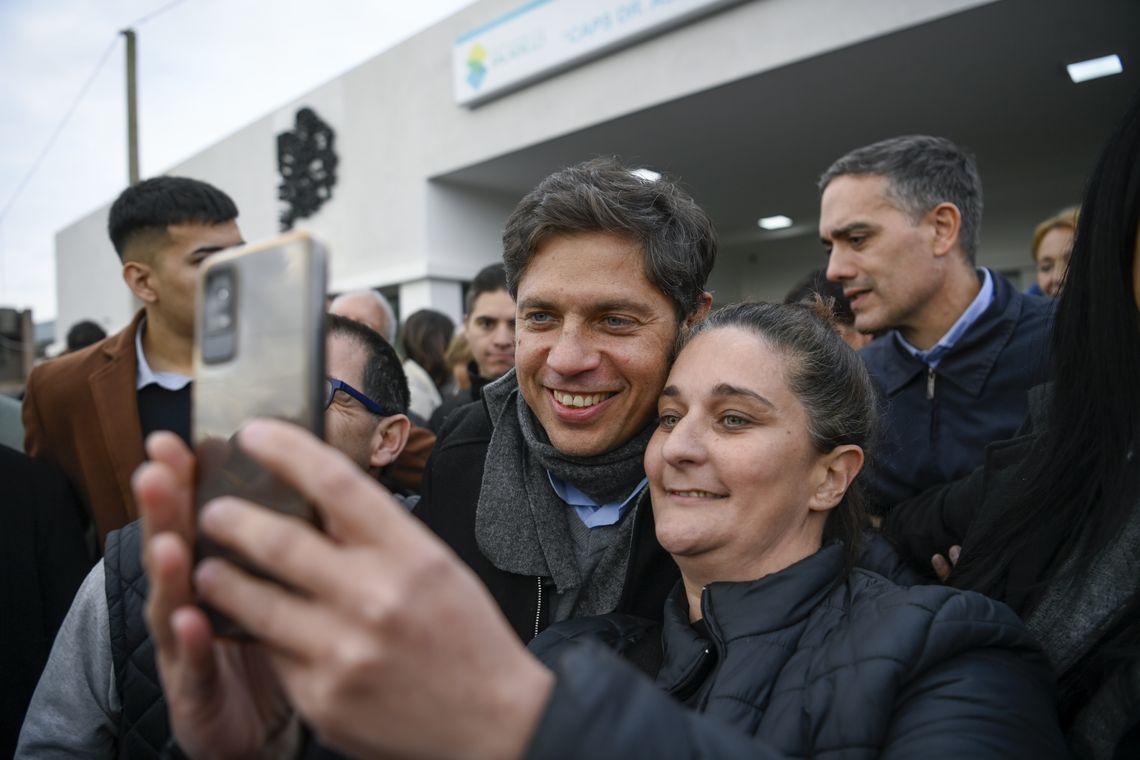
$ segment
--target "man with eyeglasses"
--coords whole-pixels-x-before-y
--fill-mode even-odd
[[[406,414],[408,402],[407,382],[395,351],[380,335],[361,323],[329,313],[328,319],[327,364],[329,377],[326,381],[325,437],[327,442],[347,455],[361,468],[375,477],[401,454],[408,439],[411,424]],[[410,507],[418,497],[409,497],[405,502]]]
[[[155,666],[154,648],[142,614],[148,587],[141,563],[139,521],[108,535],[106,554],[86,578],[61,628],[27,714],[15,757],[157,757],[169,734],[163,693]],[[327,315],[325,403],[325,440],[373,477],[401,454],[411,425],[405,413],[408,402],[407,382],[394,348],[370,328],[341,316]],[[410,510],[418,496],[403,501]]]
[[[427,461],[436,443],[435,433],[427,428],[427,422],[412,415],[406,444],[401,455],[380,473],[379,479],[382,484],[396,495],[414,496],[417,501],[422,485],[422,480]],[[333,300],[328,309],[329,313],[338,315],[363,324],[380,334],[390,345],[395,345],[397,326],[395,315],[386,298],[377,290],[367,289],[344,293]]]

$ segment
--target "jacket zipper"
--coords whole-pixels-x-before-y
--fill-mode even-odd
[[[698,659],[682,682],[669,690],[670,694],[680,701],[686,702],[701,690],[704,685],[711,682],[719,669],[723,655],[721,651],[721,647],[711,628],[709,628],[709,639]],[[701,598],[702,617],[706,620],[710,620],[709,611],[706,605],[706,590],[702,589]],[[699,710],[703,710],[708,695],[706,693],[700,700]]]
[[[537,594],[536,613],[534,627],[534,635],[535,639],[539,635],[540,629],[540,624],[542,612],[542,604],[543,596],[542,592],[543,580],[542,576],[537,576]]]
[[[631,530],[629,560],[626,568],[625,581],[623,588],[622,597],[619,601],[619,609],[623,607],[624,598],[630,587],[630,579],[634,562],[633,549],[636,545],[636,541],[639,512],[639,507],[643,499],[648,492],[648,486],[638,496],[633,508],[635,509],[633,526]],[[534,637],[539,636],[542,611],[543,592],[542,587],[543,577],[537,575],[537,594],[536,611],[534,627]]]
[[[936,375],[934,367],[928,367],[927,376],[927,389],[926,396],[927,400],[934,400],[935,384]]]
[[[694,665],[682,682],[673,687],[669,693],[680,702],[684,702],[694,695],[706,681],[709,675],[713,671],[716,661],[712,654],[711,646],[706,646]]]

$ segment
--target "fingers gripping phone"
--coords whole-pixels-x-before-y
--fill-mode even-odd
[[[199,271],[195,324],[192,436],[197,460],[195,509],[199,510],[216,496],[233,495],[315,523],[317,518],[311,506],[297,493],[242,452],[234,436],[246,422],[256,417],[273,417],[293,422],[323,438],[324,319],[327,267],[325,250],[317,241],[301,231],[211,256]],[[220,555],[256,573],[242,561],[199,534],[195,558]],[[216,611],[205,608],[218,635],[244,637],[237,626]]]

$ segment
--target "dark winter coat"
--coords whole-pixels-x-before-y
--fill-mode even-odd
[[[144,613],[148,591],[148,581],[141,563],[142,549],[141,521],[137,520],[108,535],[104,560],[105,585],[115,678],[122,705],[117,734],[118,755],[125,758],[158,757],[171,735],[167,708],[158,674],[155,649],[147,628]]]
[[[83,507],[63,473],[46,462],[34,459],[0,444],[0,482],[4,491],[0,503],[3,525],[0,535],[0,686],[0,757],[11,757],[29,703],[48,657],[56,634],[85,575],[93,562],[85,537],[86,519]]]
[[[479,374],[477,364],[472,360],[467,366],[467,371],[470,383],[468,388],[458,390],[453,394],[443,399],[441,405],[434,410],[429,421],[428,426],[432,432],[439,436],[448,417],[455,411],[465,405],[481,400],[481,389],[490,381]]]
[[[1061,719],[1071,746],[1079,757],[1140,757],[1140,609],[1140,578],[1135,569],[1140,557],[1140,505],[1138,501],[1116,541],[1099,553],[1095,566],[1073,578],[1058,571],[1067,544],[1074,539],[1071,525],[1041,531],[1038,540],[1018,550],[993,595],[1009,605],[1026,620],[1028,628],[1043,647],[1062,686]],[[917,570],[930,573],[930,558],[935,553],[946,554],[950,546],[959,545],[966,555],[979,532],[1000,518],[1010,503],[1026,492],[1033,466],[1041,455],[1042,432],[1048,427],[1049,386],[1040,386],[1029,393],[1029,416],[1016,436],[987,447],[984,464],[960,480],[930,489],[898,506],[889,516],[883,528],[904,559]]]
[[[499,569],[479,551],[475,533],[476,512],[485,460],[492,431],[491,421],[483,404],[473,404],[461,408],[450,416],[439,437],[440,441],[430,460],[425,474],[423,497],[413,512],[472,568],[487,587],[520,638],[527,642],[548,625],[550,610],[542,601],[543,586],[549,586],[549,579],[514,574]],[[635,520],[623,593],[616,611],[659,619],[663,602],[679,574],[670,556],[657,544],[650,500],[646,497],[640,500],[633,514],[626,518]]]
[[[984,448],[991,442],[1011,437],[1024,420],[1027,409],[1026,391],[1044,381],[1047,368],[1045,357],[1052,306],[1049,300],[1022,295],[1000,275],[992,271],[995,298],[990,306],[942,358],[935,371],[905,350],[893,332],[872,342],[860,352],[884,405],[883,438],[874,463],[862,479],[874,511],[888,513],[896,504],[929,488],[966,475],[983,461]]]
[[[1054,693],[1049,667],[1017,618],[1007,607],[977,594],[930,586],[900,588],[878,574],[859,568],[844,576],[841,545],[830,546],[778,573],[750,582],[709,584],[702,593],[703,633],[689,623],[688,605],[680,583],[667,601],[662,635],[664,659],[655,684],[595,644],[600,641],[621,652],[653,630],[642,621],[619,616],[562,621],[531,643],[531,650],[554,669],[558,681],[527,756],[534,758],[565,756],[569,749],[578,757],[853,758],[1058,758],[1068,756],[1055,714]]]

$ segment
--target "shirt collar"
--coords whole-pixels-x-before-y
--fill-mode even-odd
[[[564,481],[548,471],[548,478],[557,496],[564,502],[575,509],[581,520],[590,528],[617,523],[627,511],[635,499],[647,485],[647,478],[642,478],[625,499],[600,505],[572,484]]]
[[[982,285],[974,300],[953,325],[932,348],[925,351],[919,350],[905,340],[897,330],[893,333],[901,346],[909,353],[933,368],[937,367],[940,360],[958,341],[992,304],[994,299],[994,285],[992,276],[988,269],[980,268],[978,272],[982,280]]]
[[[154,383],[165,390],[178,391],[182,389],[192,381],[192,377],[174,372],[154,372],[148,364],[143,348],[142,339],[146,324],[145,316],[140,322],[135,334],[135,343],[137,363],[136,382],[136,390],[140,390]]]

